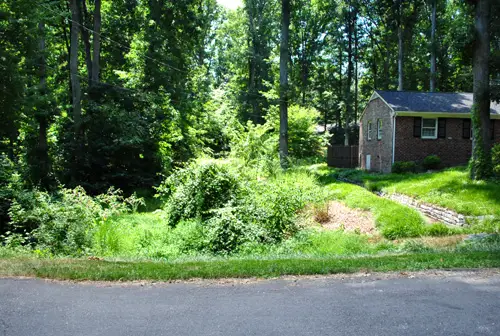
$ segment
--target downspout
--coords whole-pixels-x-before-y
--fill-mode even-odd
[[[393,118],[393,135],[392,133],[393,138],[392,147],[392,164],[394,164],[395,160],[395,149],[396,131],[396,113],[394,113]]]

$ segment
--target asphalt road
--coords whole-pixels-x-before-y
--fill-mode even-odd
[[[340,276],[321,278],[293,278],[273,280],[257,280],[160,284],[156,283],[128,284],[78,283],[23,279],[0,279],[0,335],[24,336],[91,335],[348,335],[500,335],[500,270],[473,272],[454,272],[384,275],[361,275],[345,278]]]

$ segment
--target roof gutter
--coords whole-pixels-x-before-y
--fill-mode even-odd
[[[405,111],[394,111],[395,115],[398,116],[420,117],[437,118],[470,118],[472,114],[468,113],[461,113],[439,112],[427,112]],[[493,119],[500,119],[500,115],[498,114],[490,114],[490,118]]]

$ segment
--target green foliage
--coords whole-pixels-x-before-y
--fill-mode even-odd
[[[322,256],[331,255],[349,255],[372,254],[382,251],[390,251],[396,249],[392,243],[381,242],[375,244],[370,242],[368,236],[355,234],[342,231],[321,231],[309,233],[304,243],[296,248],[302,253]]]
[[[235,133],[231,142],[231,156],[241,159],[245,166],[259,166],[264,161],[272,161],[277,154],[277,137],[272,134],[270,126],[268,124],[260,125],[248,121],[244,131]]]
[[[423,160],[422,165],[426,170],[433,170],[439,168],[439,167],[441,163],[441,159],[436,155],[431,155],[429,156],[428,156]]]
[[[500,143],[498,144],[496,144],[492,149],[492,157],[493,171],[496,176],[500,178]]]
[[[449,236],[463,233],[463,230],[459,228],[454,228],[444,225],[446,224],[440,223],[434,223],[434,224],[426,226],[425,231],[425,235],[430,236],[436,237],[445,236]]]
[[[413,240],[408,240],[403,243],[399,248],[400,251],[406,253],[430,253],[435,252],[431,247],[427,246],[422,242]]]
[[[6,157],[0,154],[0,235],[6,232],[8,228],[8,224],[10,220],[8,213],[12,201],[15,196],[16,189],[12,182],[18,177],[14,172],[15,172],[12,162]]]
[[[417,166],[415,162],[411,161],[399,161],[394,163],[392,167],[392,172],[397,174],[408,173],[412,173],[416,172]]]
[[[492,234],[494,235],[488,234],[490,235],[479,235],[470,237],[458,245],[456,249],[457,252],[467,252],[484,251],[493,252],[500,251],[500,234]]]
[[[204,225],[206,228],[206,240],[208,249],[213,253],[220,254],[225,254],[233,252],[246,243],[250,243],[256,241],[261,237],[265,236],[265,232],[254,223],[245,221],[243,221],[249,219],[242,216],[241,212],[234,208],[225,208],[217,210],[215,216],[208,220]]]
[[[159,196],[164,198],[166,202],[165,210],[167,215],[167,224],[173,227],[181,220],[199,218],[205,220],[213,216],[212,210],[221,208],[231,201],[235,200],[237,194],[240,187],[238,176],[231,168],[227,162],[211,160],[202,160],[193,162],[186,167],[175,172],[162,183],[157,189]]]
[[[174,228],[180,220],[201,219],[206,237],[206,249],[214,253],[232,253],[245,244],[256,243],[272,244],[280,242],[298,232],[299,228],[297,217],[299,211],[309,203],[323,200],[326,196],[318,187],[314,177],[306,171],[293,170],[275,175],[266,179],[257,180],[241,174],[237,175],[229,163],[211,160],[187,167],[167,179],[158,189],[160,195],[166,196],[165,219],[167,224]]]
[[[40,249],[47,249],[54,254],[77,255],[88,253],[92,245],[94,234],[99,227],[110,217],[129,211],[129,207],[124,201],[121,191],[110,189],[107,194],[102,194],[94,198],[86,194],[82,187],[72,189],[63,189],[56,195],[51,195],[46,192],[36,191],[27,191],[20,194],[13,202],[9,212],[13,225],[31,231],[31,235]]]
[[[326,142],[321,135],[317,133],[316,127],[320,118],[319,112],[313,108],[307,108],[296,105],[289,106],[288,115],[288,129],[289,155],[294,158],[299,159],[314,157],[321,153],[322,145]],[[270,111],[267,117],[269,123],[275,131],[277,137],[278,136],[279,128],[279,112],[275,105]]]

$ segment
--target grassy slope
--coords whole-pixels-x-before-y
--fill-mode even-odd
[[[410,195],[418,198],[426,202],[439,205],[456,211],[466,215],[493,215],[500,216],[500,183],[488,182],[476,182],[469,179],[468,174],[465,168],[453,168],[441,172],[418,174],[368,174],[360,172],[356,172],[349,176],[349,177],[362,182],[371,189],[382,190],[389,193],[400,193]],[[337,169],[330,172],[339,172]]]
[[[96,261],[81,259],[37,258],[31,253],[3,253],[0,246],[0,276],[28,276],[59,279],[88,280],[167,280],[199,278],[250,277],[270,277],[288,275],[347,273],[359,271],[384,271],[456,268],[500,267],[500,252],[496,249],[484,249],[469,251],[449,249],[427,253],[419,249],[417,254],[393,255],[399,251],[394,244],[386,241],[375,243],[368,241],[368,237],[338,232],[322,232],[309,237],[306,241],[290,241],[288,246],[277,246],[278,250],[273,248],[258,251],[251,247],[249,251],[229,258],[194,256],[184,258],[174,258],[179,254],[171,250],[178,233],[164,226],[159,214],[134,214],[110,223],[110,227],[105,227],[99,232],[104,254],[112,258],[126,255],[146,258],[146,261]],[[403,229],[405,236],[421,236],[424,219],[415,211],[388,200],[380,198],[360,187],[343,183],[337,183],[331,170],[323,166],[315,166],[320,182],[330,198],[339,200],[351,207],[369,210],[374,214],[378,228],[388,236],[396,239]],[[389,188],[410,182],[425,184],[426,179],[433,178],[435,182],[428,184],[430,189],[435,188],[438,183],[448,183],[439,180],[442,173],[410,176],[382,175],[368,175],[363,177],[370,183],[378,183],[377,187]],[[463,171],[444,172],[454,181],[457,175],[463,177]],[[161,261],[147,261],[153,256],[174,255]],[[139,254],[138,245],[143,250]],[[381,250],[385,255],[377,255]]]
[[[0,277],[23,276],[57,279],[106,281],[158,280],[163,281],[198,278],[211,279],[218,278],[273,277],[287,275],[298,275],[351,273],[361,271],[377,272],[412,270],[463,268],[495,268],[500,267],[500,252],[474,252],[458,253],[454,252],[373,257],[351,258],[303,258],[270,260],[244,259],[234,259],[191,262],[170,263],[152,262],[117,262],[95,261],[76,259],[38,259],[26,258],[0,259]]]

